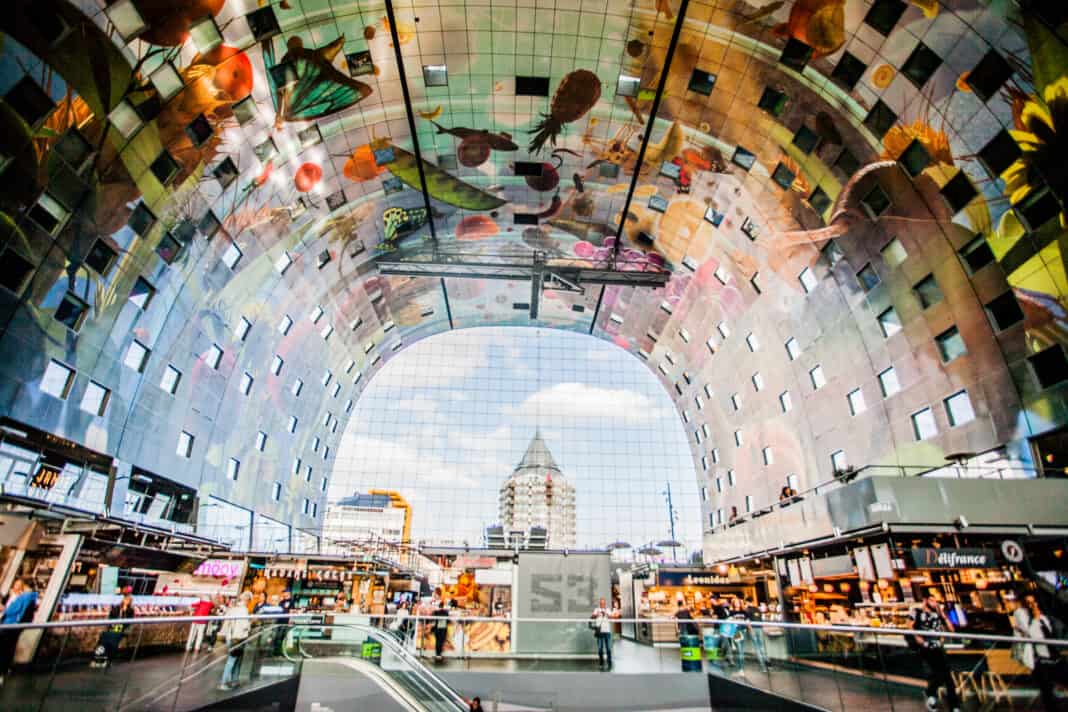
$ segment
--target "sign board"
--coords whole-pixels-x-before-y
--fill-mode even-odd
[[[30,487],[49,490],[57,483],[61,473],[61,469],[45,464],[41,463],[30,481]]]
[[[1016,540],[1004,540],[1001,545],[1001,552],[1006,561],[1013,563],[1021,563],[1024,558],[1024,551],[1022,546]]]
[[[219,578],[232,579],[241,577],[244,573],[244,561],[240,560],[220,559],[209,559],[202,562],[193,572],[194,576],[207,576]]]
[[[738,583],[739,579],[721,575],[716,575],[706,570],[681,571],[660,569],[657,573],[657,583],[661,586],[689,586],[714,585]]]
[[[465,569],[493,569],[496,565],[497,559],[493,557],[479,556],[458,556],[453,564],[452,568]]]
[[[513,609],[517,617],[537,619],[575,619],[575,623],[519,623],[515,625],[513,652],[556,653],[591,653],[596,651],[596,640],[586,623],[601,598],[611,601],[610,554],[572,554],[521,552],[519,556],[517,586],[513,594]]]
[[[914,567],[921,569],[987,568],[992,568],[998,565],[995,552],[991,549],[969,548],[956,549],[940,548],[924,548],[918,547],[910,549],[910,555]]]

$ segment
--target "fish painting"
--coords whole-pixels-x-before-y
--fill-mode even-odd
[[[275,63],[273,43],[269,40],[262,43],[263,55],[270,92],[276,111],[275,128],[280,128],[284,122],[309,121],[332,114],[352,106],[372,93],[371,87],[344,74],[333,65],[333,61],[344,45],[345,39],[344,34],[329,44],[317,49],[306,49],[300,37],[291,37],[287,43],[287,51],[280,62]]]
[[[446,134],[451,135],[465,141],[472,140],[484,142],[493,150],[509,152],[518,150],[518,145],[511,140],[511,135],[505,132],[493,133],[483,129],[474,129],[461,127],[446,128],[434,121],[430,121],[437,129],[437,135]]]

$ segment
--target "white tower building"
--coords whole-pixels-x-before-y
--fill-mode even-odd
[[[545,528],[546,548],[555,549],[575,548],[576,511],[574,486],[564,477],[537,430],[521,461],[501,488],[499,503],[500,520],[506,536],[511,536],[515,532],[520,532],[529,539],[532,528]]]

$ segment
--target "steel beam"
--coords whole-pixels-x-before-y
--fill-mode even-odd
[[[650,272],[544,265],[525,263],[456,262],[446,260],[428,261],[381,261],[377,263],[380,273],[385,275],[446,278],[474,278],[500,280],[532,280],[536,275],[550,276],[553,282],[561,281],[565,286],[600,285],[614,285],[657,288],[667,283],[671,273],[664,271]]]

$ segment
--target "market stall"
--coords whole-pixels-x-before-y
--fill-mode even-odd
[[[692,568],[661,567],[651,570],[646,576],[632,577],[639,620],[635,635],[639,642],[655,644],[677,642],[678,635],[675,623],[655,619],[673,619],[682,603],[695,618],[710,617],[716,601],[730,606],[733,599],[757,602],[758,577],[744,567],[730,566],[723,571]],[[650,623],[642,623],[641,619],[649,619]]]
[[[438,565],[434,573],[436,586],[435,596],[446,603],[456,601],[456,608],[452,610],[445,648],[446,654],[501,654],[511,651],[511,627],[513,566],[511,553],[500,557],[478,552],[438,556],[436,561]],[[419,625],[417,646],[425,650],[434,650],[434,641],[431,625]],[[428,615],[435,609],[425,600],[417,607],[417,614]],[[499,620],[465,620],[494,618]]]

